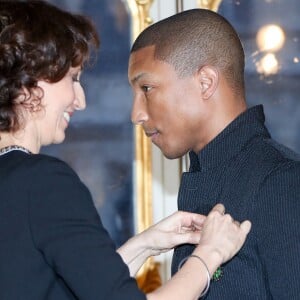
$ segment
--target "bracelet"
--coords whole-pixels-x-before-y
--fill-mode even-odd
[[[201,294],[200,294],[199,298],[203,297],[208,292],[210,285],[210,281],[211,279],[209,270],[206,264],[202,258],[197,255],[191,254],[193,255],[188,256],[181,260],[180,264],[179,262],[178,271],[186,261],[190,258],[196,258],[200,260],[205,267],[206,269],[207,283],[205,288]]]

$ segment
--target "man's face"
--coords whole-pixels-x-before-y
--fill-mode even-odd
[[[201,98],[201,91],[198,77],[193,75],[181,78],[174,69],[172,65],[154,58],[154,46],[149,46],[132,53],[129,60],[129,68],[128,72],[129,80],[133,91],[132,122],[142,126],[146,134],[154,144],[158,146],[166,157],[171,159],[178,158],[182,156],[191,150],[198,151],[203,147],[203,142],[202,138],[204,134],[207,115],[205,111],[205,107],[204,102]]]

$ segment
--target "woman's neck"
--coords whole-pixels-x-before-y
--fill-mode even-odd
[[[1,134],[0,132],[0,149],[6,148],[12,146],[18,146],[28,150],[29,152],[34,153],[38,153],[40,149],[39,148],[36,144],[28,139],[24,138],[25,137],[20,137],[16,134],[7,133],[2,132]]]

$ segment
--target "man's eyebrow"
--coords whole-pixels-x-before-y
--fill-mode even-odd
[[[131,83],[133,83],[133,84],[138,81],[141,77],[145,76],[146,74],[147,73],[143,72],[136,75],[136,76],[131,79]]]

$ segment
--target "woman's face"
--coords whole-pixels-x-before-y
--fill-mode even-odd
[[[63,142],[65,138],[65,131],[75,110],[82,110],[86,108],[85,95],[79,80],[81,71],[80,67],[75,68],[70,68],[69,72],[65,76],[65,77],[58,82],[54,83],[50,83],[43,81],[38,81],[38,86],[43,89],[44,94],[42,100],[42,110],[40,113],[40,117],[35,120],[35,128],[39,146],[49,145],[53,143],[56,144]]]

